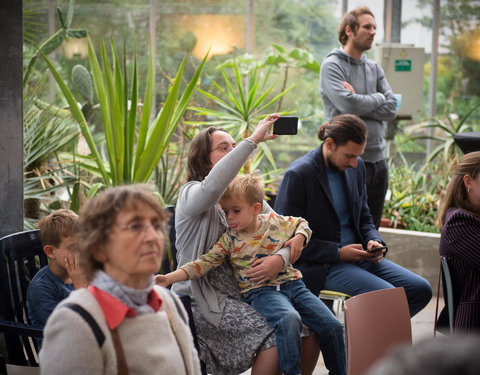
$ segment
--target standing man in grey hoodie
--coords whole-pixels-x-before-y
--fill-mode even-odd
[[[388,186],[388,165],[386,157],[385,121],[392,120],[396,117],[396,100],[381,68],[376,62],[369,60],[363,52],[371,48],[376,32],[376,24],[373,13],[368,7],[363,6],[346,13],[343,18],[338,30],[339,40],[344,48],[335,48],[322,63],[320,75],[320,91],[327,121],[339,114],[355,114],[362,118],[368,127],[368,136],[365,151],[362,157],[365,162],[368,203],[375,227],[379,228],[386,193]]]

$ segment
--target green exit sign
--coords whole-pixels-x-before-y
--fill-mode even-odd
[[[411,68],[412,64],[411,60],[403,59],[397,59],[399,60],[395,60],[395,71],[411,71]]]

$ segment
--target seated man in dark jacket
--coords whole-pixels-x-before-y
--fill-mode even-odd
[[[339,115],[322,125],[318,133],[319,139],[325,142],[294,162],[284,176],[279,188],[274,210],[280,214],[302,217],[308,221],[313,232],[311,240],[294,266],[302,271],[306,286],[317,296],[321,289],[339,291],[353,296],[371,291],[396,287],[404,287],[409,304],[411,317],[422,310],[431,299],[432,289],[428,281],[408,270],[384,258],[387,249],[375,249],[385,245],[380,234],[375,228],[367,202],[365,179],[365,167],[361,157],[366,146],[367,129],[364,121],[354,115]]]

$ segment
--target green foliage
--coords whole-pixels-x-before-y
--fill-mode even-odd
[[[314,61],[310,71],[308,63],[313,55],[320,62],[330,50],[337,45],[336,32],[339,20],[333,13],[338,0],[261,0],[254,3],[255,57],[243,57],[241,46],[227,56],[215,56],[204,65],[211,81],[205,79],[200,86],[203,91],[220,100],[228,109],[208,95],[197,96],[194,107],[205,110],[206,120],[189,124],[234,125],[231,129],[239,138],[255,126],[262,115],[280,108],[294,109],[303,122],[298,136],[267,143],[270,153],[259,152],[251,162],[251,169],[262,168],[266,180],[275,179],[279,171],[270,165],[274,159],[276,166],[284,167],[313,147],[316,132],[324,117],[318,87],[318,78]],[[170,15],[187,13],[246,14],[245,2],[170,0],[163,3],[156,16],[156,44],[157,56],[154,62],[163,75],[158,81],[150,75],[150,54],[141,52],[134,58],[117,58],[116,51],[102,51],[98,58],[104,85],[103,99],[98,97],[97,88],[93,89],[92,63],[89,70],[79,64],[72,70],[72,99],[68,103],[90,146],[97,148],[89,157],[56,152],[74,163],[69,170],[64,170],[53,160],[55,172],[52,180],[62,183],[68,180],[69,173],[76,176],[74,188],[70,191],[75,206],[79,204],[75,194],[81,183],[89,187],[91,195],[114,180],[120,183],[136,169],[137,161],[136,147],[139,142],[144,151],[152,134],[153,118],[157,119],[162,111],[154,112],[155,102],[166,103],[180,74],[174,74],[181,65],[183,78],[196,74],[196,64],[181,64],[186,51],[190,51],[197,41],[193,33],[178,33],[178,19]],[[439,58],[437,105],[438,118],[417,126],[415,133],[434,128],[433,145],[437,156],[431,155],[431,164],[451,162],[458,153],[453,142],[453,134],[458,131],[479,130],[479,113],[475,110],[459,125],[472,108],[472,95],[477,95],[480,68],[466,53],[466,41],[471,27],[478,18],[478,4],[466,0],[456,1],[442,1],[442,29],[449,32],[451,54]],[[74,21],[81,25],[87,25],[94,46],[112,34],[116,40],[123,40],[127,51],[134,46],[133,29],[138,36],[148,34],[150,9],[148,0],[135,0],[130,2],[82,0],[78,2]],[[161,153],[158,163],[142,160],[141,165],[153,165],[149,178],[154,178],[166,202],[174,203],[184,172],[185,142],[199,127],[183,129],[181,125]],[[58,48],[63,40],[81,35],[75,31],[76,26],[72,23],[74,2],[69,0],[56,2],[69,13],[59,12],[60,30],[41,46],[43,53]],[[391,181],[400,197],[408,196],[414,203],[414,190],[405,184],[414,180],[421,192],[428,183],[415,175],[417,168],[407,166],[403,172],[392,170]],[[258,110],[246,120],[237,113],[247,112],[242,106],[249,103],[249,93],[256,89],[258,99],[270,88],[260,107],[268,103],[287,87],[286,78],[294,85],[287,94],[279,98],[263,111]],[[49,38],[45,10],[42,19],[32,12],[24,18],[24,26],[32,26],[25,36],[32,43]],[[419,137],[396,136],[400,151],[420,151],[423,135]],[[40,68],[40,61],[34,66],[38,53],[24,45],[25,62],[30,63],[25,69],[25,80]],[[58,52],[55,64],[59,77],[67,77],[76,61],[68,61]],[[138,38],[138,52],[148,50],[148,38]],[[214,67],[236,57],[238,73],[236,77],[232,60],[215,72]],[[416,211],[398,204],[403,218]],[[150,117],[147,132],[140,131],[145,117]],[[31,3],[46,9],[47,0],[36,0]],[[37,98],[36,108],[45,109],[50,107]],[[140,91],[147,93],[142,104],[138,98]],[[56,117],[64,117],[64,110],[55,109]],[[296,58],[307,63],[298,70]],[[185,132],[184,138],[176,138],[179,129]],[[450,117],[450,113],[458,113],[460,120]],[[168,133],[161,132],[160,137],[168,140]],[[260,66],[256,61],[264,61],[271,65]],[[427,2],[430,7],[432,0],[420,0],[420,5]],[[104,126],[104,117],[110,122],[107,130]],[[425,174],[438,173],[425,168]],[[135,127],[128,121],[135,116]],[[49,187],[45,185],[45,196],[49,195]],[[249,81],[255,68],[258,74]],[[134,65],[138,79],[133,80]],[[39,178],[28,182],[42,183]],[[77,170],[79,161],[84,168]],[[136,85],[136,98],[132,97]],[[69,88],[66,82],[62,91]],[[65,103],[66,94],[60,99]],[[154,146],[147,152],[154,153]],[[417,219],[428,223],[429,219]],[[144,115],[150,109],[150,116]],[[428,88],[428,76],[425,81]]]
[[[39,9],[35,7],[31,7],[32,0],[23,0],[23,5],[22,9],[23,11],[23,15],[22,22],[23,20],[22,34],[24,43],[34,44],[38,35],[47,27],[45,25],[37,21],[39,16],[41,13]]]
[[[278,69],[283,69],[283,81],[279,92],[283,92],[286,88],[290,68],[303,68],[313,72],[318,76],[320,72],[320,64],[315,59],[311,53],[303,49],[295,48],[290,51],[283,47],[277,44],[273,44],[272,47],[265,52],[262,65],[267,66],[272,66]],[[283,97],[277,101],[275,112],[280,113]]]
[[[414,153],[412,152],[425,153],[424,147],[411,137],[403,132],[396,131],[394,139],[394,143],[396,147],[396,152],[403,153]]]
[[[265,111],[288,92],[291,88],[284,90],[277,94],[273,94],[274,84],[268,83],[272,67],[264,69],[248,54],[238,58],[227,61],[218,67],[223,77],[223,86],[212,79],[211,82],[214,87],[216,94],[199,89],[202,94],[214,103],[216,109],[196,107],[191,107],[197,114],[208,117],[206,121],[191,122],[191,124],[223,127],[231,132],[234,138],[241,139],[246,138],[252,133],[260,119],[265,116]],[[258,145],[274,168],[275,162],[270,151],[264,142]],[[250,168],[247,163],[246,173],[250,173]]]
[[[74,179],[70,174],[67,166],[63,166],[56,160],[58,153],[68,148],[74,147],[74,141],[78,135],[78,131],[69,114],[58,108],[46,104],[38,99],[44,84],[44,80],[34,89],[25,88],[24,92],[23,105],[23,165],[25,177],[24,182],[24,198],[25,214],[24,227],[28,229],[33,228],[35,221],[39,216],[41,210],[48,210],[48,206],[58,201],[57,194],[65,188],[74,183]]]
[[[471,29],[478,20],[478,15],[480,11],[480,4],[477,2],[469,0],[441,0],[440,13],[440,30],[444,35],[456,37],[463,34],[467,30]],[[433,17],[429,15],[415,18],[414,21],[418,22],[428,28],[432,28]],[[432,9],[433,5],[433,0],[417,0],[417,7],[421,9]]]
[[[142,37],[149,34],[150,16],[155,19],[156,49],[155,69],[164,76],[158,77],[155,84],[156,102],[163,102],[168,94],[169,76],[174,76],[185,54],[196,42],[194,35],[187,32],[179,20],[182,15],[208,14],[223,15],[235,14],[240,20],[246,13],[246,2],[231,1],[208,1],[170,0],[157,4],[156,14],[151,14],[154,9],[148,0],[137,0],[126,2],[118,0],[105,0],[101,2],[90,0],[76,1],[75,13],[71,27],[76,28],[88,27],[88,33],[95,47],[113,35],[115,40],[124,40],[126,51],[132,51],[134,43],[133,33],[141,37],[137,38],[137,69],[140,77],[146,77],[148,66],[148,38]],[[302,0],[298,1],[284,0],[263,0],[254,2],[254,51],[256,60],[261,61],[264,53],[273,43],[283,46],[288,52],[297,48],[310,52],[319,63],[333,46],[337,46],[336,31],[338,20],[334,15],[336,0]],[[318,74],[303,68],[299,69],[289,69],[288,76],[289,85],[297,84],[282,100],[282,108],[295,109],[302,121],[302,125],[313,137],[323,120],[322,104],[318,90]],[[226,60],[244,54],[243,46],[239,45],[233,52],[227,55],[214,55],[206,64],[204,70],[217,82],[221,82],[223,78],[220,71],[214,71],[214,67]],[[87,61],[69,60],[64,57],[60,48],[55,57],[55,66],[65,80],[74,65],[80,63],[87,67]],[[97,112],[89,119],[92,112],[84,98],[77,96],[88,123],[96,123],[98,129],[101,119]],[[284,75],[284,66],[279,69],[273,69],[270,78],[278,82],[275,90],[280,90]],[[34,0],[36,4],[40,4],[42,12],[38,20],[47,24],[47,0]],[[202,107],[209,107],[211,102],[205,97],[197,95],[195,106]],[[184,76],[190,78],[196,64],[185,64]],[[146,79],[138,82],[139,92],[145,92]],[[66,10],[68,5],[68,0],[57,0],[57,4]],[[205,78],[201,83],[201,89],[211,91],[205,86],[208,82]],[[42,38],[48,39],[48,31],[45,26]],[[278,102],[272,106],[271,112],[275,111]]]
[[[104,160],[85,117],[71,91],[48,58],[41,52],[57,82],[82,133],[92,154],[90,158],[84,158],[82,166],[100,177],[99,184],[107,186],[148,181],[157,164],[167,147],[174,132],[186,109],[205,62],[206,57],[196,70],[191,80],[181,94],[181,86],[186,57],[181,64],[175,78],[169,88],[169,93],[163,106],[150,124],[153,107],[155,78],[153,60],[150,52],[149,57],[149,64],[143,105],[140,104],[138,97],[138,80],[136,56],[134,55],[130,86],[127,77],[127,68],[125,60],[122,69],[113,40],[110,41],[112,62],[108,57],[104,44],[101,45],[101,55],[102,69],[90,39],[88,44],[90,68],[95,94],[98,99],[103,121],[103,126],[107,149],[106,153],[107,165]],[[141,115],[136,114],[141,108]],[[88,163],[89,159],[96,164]],[[97,183],[95,189],[100,188]]]
[[[403,158],[403,164],[398,166],[391,161],[389,167],[389,192],[384,207],[383,216],[389,219],[393,222],[394,227],[403,226],[408,230],[431,232],[438,233],[438,229],[435,224],[437,219],[438,204],[443,193],[448,183],[449,171],[447,167],[442,163],[425,163],[419,170],[414,164],[408,165],[407,161]]]
[[[35,98],[35,94],[32,95],[25,92],[24,97],[24,169],[29,170],[38,169],[53,158],[58,151],[64,149],[66,145],[76,138],[78,132],[68,115],[64,116],[60,110],[53,107],[42,108],[42,103],[38,103]]]
[[[301,0],[297,1],[285,0],[263,0],[255,3],[255,9],[257,14],[256,25],[256,33],[260,36],[257,40],[259,51],[265,50],[274,42],[278,44],[298,48],[307,49],[312,52],[317,59],[323,58],[332,48],[338,45],[336,38],[336,32],[338,25],[338,20],[333,13],[335,8],[339,3],[335,0]]]
[[[166,204],[175,205],[181,186],[183,185],[186,168],[186,145],[181,146],[179,143],[171,143],[162,156],[159,163],[155,169],[155,183],[161,196]]]
[[[57,6],[57,12],[61,26],[59,30],[47,40],[39,46],[38,52],[34,54],[26,68],[24,74],[24,85],[29,81],[29,77],[37,59],[40,55],[41,50],[46,56],[55,50],[66,40],[70,38],[83,38],[87,36],[87,31],[83,29],[72,29],[70,28],[73,18],[75,4],[75,0],[70,0],[68,9],[66,22],[64,21],[61,9]]]
[[[279,67],[286,66],[284,67],[304,68],[314,72],[319,75],[320,71],[320,64],[315,59],[311,53],[306,50],[298,48],[294,48],[289,51],[285,48],[277,44],[272,44],[272,47],[265,52],[263,64],[266,65],[270,65]]]
[[[439,69],[438,80],[438,92],[442,94],[440,100],[440,104],[437,109],[441,112],[443,110],[442,99],[457,105],[457,98],[477,96],[480,94],[480,89],[478,83],[480,80],[480,61],[478,61],[478,56],[474,57],[474,51],[478,45],[479,32],[478,32],[480,8],[480,3],[477,1],[463,0],[442,0],[440,8],[440,34],[444,35],[449,42],[443,46],[449,49],[448,57],[439,58],[439,68],[441,68],[442,60],[448,59],[451,65],[447,72]],[[418,22],[429,29],[432,27],[432,18],[431,13],[425,13],[429,15],[413,19],[413,21]],[[432,0],[419,0],[417,6],[420,8],[433,8]],[[449,89],[444,88],[445,83]]]
[[[403,164],[399,166],[390,163],[389,180],[389,187],[390,193],[384,207],[384,216],[392,220],[395,226],[401,223],[409,230],[432,232],[438,232],[436,225],[438,205],[448,184],[449,178],[454,167],[463,154],[454,141],[454,134],[478,130],[472,121],[473,116],[480,106],[480,103],[471,103],[467,111],[461,116],[447,115],[442,119],[435,118],[432,122],[426,122],[411,126],[407,130],[413,134],[404,140],[412,143],[425,139],[430,139],[436,145],[421,168],[408,164],[403,156]],[[433,135],[426,134],[428,130],[433,130]]]
[[[443,154],[443,162],[448,165],[449,165],[451,170],[462,155],[462,154],[454,139],[454,135],[458,133],[469,132],[473,131],[475,127],[468,121],[471,117],[480,107],[480,103],[474,103],[466,113],[457,120],[451,115],[445,116],[444,119],[438,119],[436,118],[431,122],[422,123],[409,127],[409,131],[413,133],[426,130],[433,129],[433,135],[426,134],[414,135],[408,139],[412,140],[429,139],[437,142],[439,144],[433,150],[427,158],[427,163],[428,163]]]
[[[76,65],[72,70],[72,83],[85,100],[89,102],[93,102],[93,85],[92,80],[90,74],[86,68],[82,65]]]

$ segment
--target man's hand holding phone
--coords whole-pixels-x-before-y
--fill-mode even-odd
[[[363,245],[359,243],[357,244],[350,244],[340,248],[339,251],[339,260],[343,262],[350,262],[369,261],[378,264],[383,259],[383,255],[387,249],[382,244],[377,241],[372,240],[367,243],[367,248],[365,249]],[[368,251],[373,248],[378,251]]]
[[[367,243],[367,247],[365,250],[370,256],[369,261],[376,264],[380,263],[383,258],[385,253],[388,251],[388,247],[383,245],[377,241],[371,240]]]
[[[364,250],[370,253],[376,253],[385,249],[389,249],[388,248],[387,246],[375,246],[368,249],[366,249]]]

